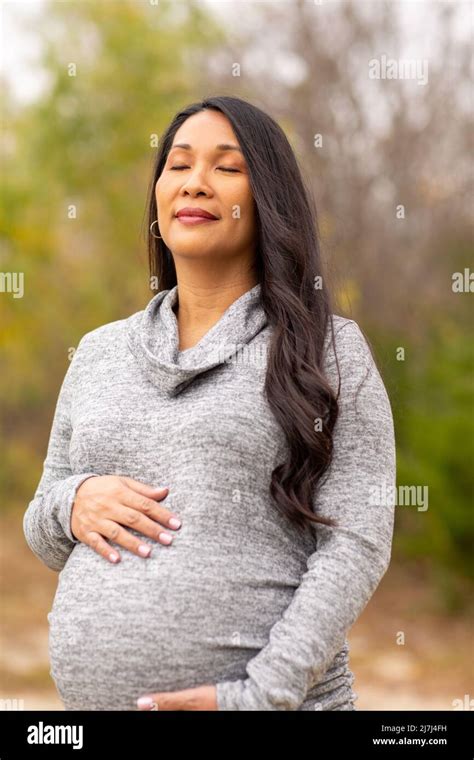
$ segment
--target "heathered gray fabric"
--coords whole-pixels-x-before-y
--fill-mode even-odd
[[[337,529],[320,526],[302,534],[278,512],[268,492],[272,470],[288,452],[285,438],[263,394],[270,327],[264,317],[260,283],[239,297],[195,346],[179,353],[177,320],[172,310],[178,287],[156,294],[141,312],[90,331],[81,340],[60,390],[41,481],[24,517],[24,532],[31,550],[49,567],[61,573],[49,618],[51,674],[67,710],[134,710],[140,695],[217,683],[218,710],[356,710],[346,634],[367,604],[390,562],[394,515],[395,445],[391,408],[383,383],[357,322],[333,315],[341,380],[340,413],[334,433],[334,458],[314,500],[314,510],[340,520]],[[122,474],[151,485],[170,487],[163,503],[183,518],[170,547],[146,538],[155,548],[147,560],[119,547],[123,560],[114,566],[71,535],[70,517],[76,489],[88,476]],[[332,386],[337,390],[338,374],[328,333],[325,369]],[[382,506],[374,506],[372,488],[389,489]]]

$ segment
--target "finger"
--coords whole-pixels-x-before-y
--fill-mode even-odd
[[[160,542],[165,545],[170,545],[173,540],[173,536],[165,531],[153,520],[147,517],[139,511],[120,505],[113,509],[113,514],[109,516],[109,519],[143,534]]]
[[[137,492],[153,499],[158,498],[165,498],[166,493],[170,490],[165,486],[150,486],[127,476],[120,476],[119,479],[126,485],[133,490]]]
[[[186,692],[179,691],[174,692],[167,692],[151,694],[141,697],[137,701],[138,708],[142,710],[157,710],[161,711],[182,710],[186,709],[184,705],[183,695]]]
[[[120,499],[121,504],[127,507],[131,508],[140,512],[160,523],[164,526],[175,530],[181,526],[181,521],[178,516],[174,514],[164,507],[159,506],[156,502],[146,496],[139,494],[126,486]]]
[[[146,711],[144,710],[152,711],[156,711],[160,709],[158,704],[153,695],[142,697],[137,700],[137,706],[139,710]]]
[[[98,531],[105,537],[109,539],[114,543],[118,544],[140,557],[146,558],[150,556],[153,548],[149,543],[133,535],[120,525],[112,520],[106,519],[98,521]]]
[[[83,542],[90,546],[95,552],[102,556],[110,562],[114,564],[120,561],[121,557],[119,553],[108,544],[100,534],[94,531],[88,531],[85,535]]]
[[[142,710],[157,710],[164,711],[168,710],[195,711],[217,711],[216,686],[211,683],[200,686],[178,691],[167,692],[148,694],[141,697],[137,700],[137,706]]]

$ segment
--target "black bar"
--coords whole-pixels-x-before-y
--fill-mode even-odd
[[[252,758],[261,747],[267,757],[273,750],[277,757],[305,755],[313,759],[352,756],[355,751],[363,757],[394,757],[403,755],[409,758],[451,758],[455,760],[472,760],[474,753],[472,734],[472,711],[399,711],[257,712],[178,712],[104,711],[100,712],[7,710],[0,713],[0,760],[15,760],[26,757],[76,758],[102,756],[108,758],[162,758],[167,750],[184,752],[188,750],[194,760],[197,752],[207,757],[215,752],[221,758],[238,755],[242,758],[247,754]]]

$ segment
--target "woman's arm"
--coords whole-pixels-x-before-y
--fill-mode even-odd
[[[46,565],[53,570],[60,571],[64,566],[68,557],[77,541],[71,532],[70,519],[76,491],[83,481],[97,473],[72,474],[69,458],[69,446],[71,434],[70,408],[76,369],[84,337],[79,344],[64,378],[58,397],[50,435],[46,458],[43,465],[43,472],[33,499],[29,504],[23,519],[23,527],[26,540],[33,553]]]
[[[322,525],[313,526],[317,537],[317,550],[307,559],[307,568],[288,608],[270,630],[269,642],[246,666],[248,677],[244,680],[217,683],[218,710],[297,710],[303,702],[309,688],[321,679],[342,647],[347,634],[375,591],[390,562],[394,519],[394,501],[396,470],[394,426],[390,403],[382,380],[363,335],[355,321],[349,321],[336,334],[336,348],[341,376],[340,412],[334,431],[334,451],[333,460],[318,489],[313,507],[322,515],[335,518],[340,524],[335,528]],[[334,376],[337,389],[337,369],[333,363],[327,369],[328,377]]]

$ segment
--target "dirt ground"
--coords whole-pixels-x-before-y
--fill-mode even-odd
[[[472,652],[473,628],[471,614],[448,615],[440,610],[436,595],[423,573],[401,567],[393,562],[374,595],[350,633],[351,668],[355,676],[353,687],[358,696],[357,708],[361,710],[435,710],[468,709],[473,689],[474,671]],[[47,616],[56,588],[57,574],[44,567],[26,546],[18,518],[11,516],[1,520],[1,548],[2,592],[0,682],[0,709],[12,709],[12,704],[28,710],[62,710],[63,706],[49,673]]]

